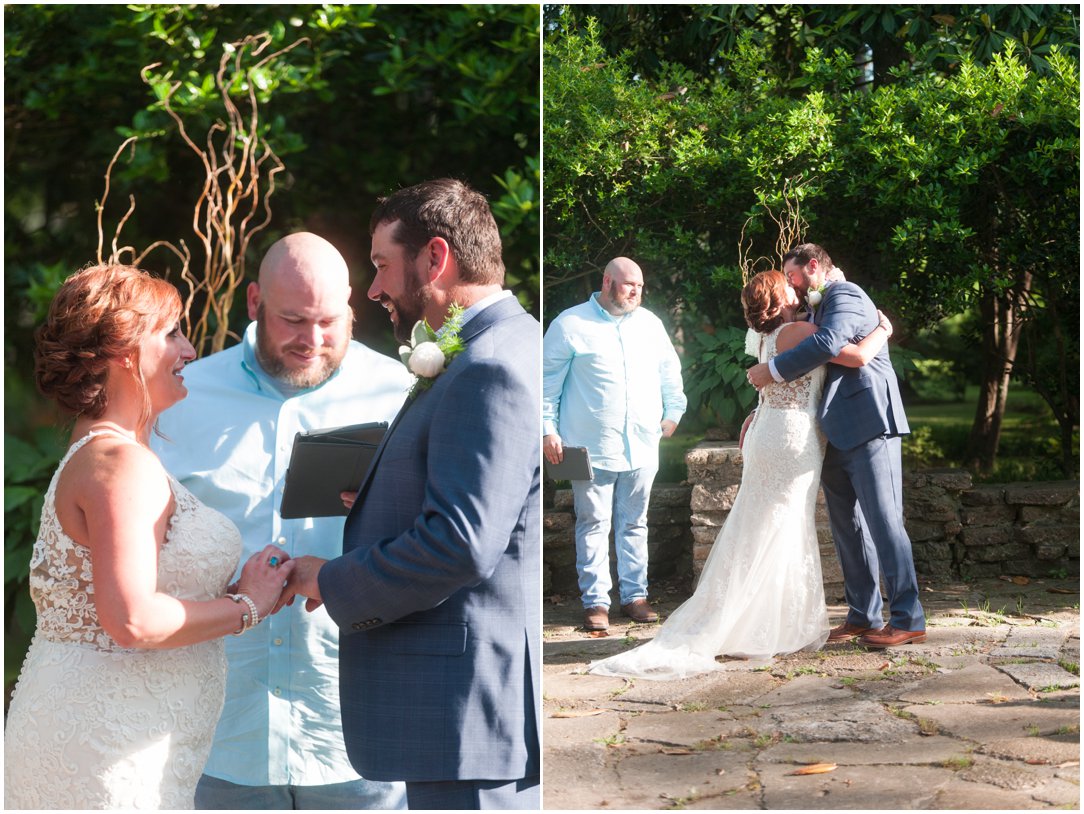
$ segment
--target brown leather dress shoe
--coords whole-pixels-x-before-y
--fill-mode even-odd
[[[622,605],[621,609],[623,614],[637,622],[646,623],[657,622],[659,618],[657,614],[645,599],[634,599],[630,604]]]
[[[867,633],[877,632],[879,628],[865,627],[851,624],[846,622],[836,627],[831,629],[827,642],[832,643],[849,642]]]
[[[857,639],[857,643],[870,648],[879,649],[913,643],[920,643],[926,640],[926,630],[909,631],[896,628],[891,625],[886,625],[882,630],[862,635]]]
[[[608,630],[608,614],[609,608],[599,606],[585,609],[584,614],[584,629],[588,631],[604,631]]]

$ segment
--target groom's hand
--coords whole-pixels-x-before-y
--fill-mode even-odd
[[[288,579],[273,613],[277,613],[282,607],[292,604],[295,597],[300,595],[306,598],[306,610],[310,612],[315,610],[322,605],[322,598],[319,587],[318,578],[320,570],[327,560],[316,557],[305,555],[292,560],[294,568]]]
[[[774,381],[767,363],[758,363],[749,369],[747,375],[748,380],[757,390]]]

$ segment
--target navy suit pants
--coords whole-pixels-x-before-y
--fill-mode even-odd
[[[843,573],[846,599],[849,607],[847,623],[879,629],[883,624],[879,576],[883,574],[890,611],[889,623],[896,628],[909,631],[925,630],[925,618],[920,602],[910,540],[903,524],[901,442],[900,436],[881,436],[850,450],[841,450],[828,443],[822,471],[822,479],[833,538]]]
[[[416,810],[541,810],[541,805],[539,776],[509,781],[462,780],[415,782],[406,782],[408,808]]]

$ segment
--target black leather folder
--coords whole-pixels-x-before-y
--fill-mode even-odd
[[[574,447],[564,446],[563,451],[563,460],[558,464],[552,464],[547,459],[545,463],[547,475],[555,481],[572,480],[593,480],[593,472],[588,451],[585,447]]]
[[[343,516],[349,514],[340,497],[342,491],[355,491],[359,488],[377,449],[388,427],[385,421],[296,433],[285,482],[280,513],[283,519],[310,517]]]

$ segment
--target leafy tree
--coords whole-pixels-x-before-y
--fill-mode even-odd
[[[949,73],[967,57],[982,64],[1010,43],[1036,71],[1048,70],[1047,58],[1053,45],[1075,55],[1079,49],[1079,7],[1066,4],[977,5],[959,4],[945,5],[845,4],[825,5],[763,4],[667,5],[612,5],[586,4],[570,6],[544,6],[546,29],[555,37],[586,33],[589,19],[599,24],[600,44],[610,56],[625,53],[635,73],[655,80],[671,65],[681,65],[700,77],[718,77],[732,69],[727,55],[734,52],[743,35],[751,35],[767,56],[762,71],[775,77],[788,93],[802,94],[804,86],[804,64],[810,47],[829,53],[841,48],[869,71],[877,85],[893,81],[891,70],[904,63],[911,64],[915,70]]]
[[[832,197],[865,202],[860,215],[866,248],[878,253],[880,274],[898,280],[894,303],[916,324],[928,324],[944,316],[975,306],[980,316],[982,358],[981,389],[969,450],[979,470],[992,471],[1008,389],[1020,342],[1044,308],[1066,310],[1079,294],[1075,275],[1065,273],[1079,263],[1078,230],[1079,79],[1077,63],[1055,49],[1049,53],[1050,71],[1043,77],[1028,69],[1010,46],[985,66],[966,60],[949,79],[928,74],[882,87],[863,104],[854,106],[838,137],[848,171],[832,181]],[[1072,357],[1074,340],[1067,339],[1062,362]],[[835,228],[847,232],[847,223],[836,217]]]
[[[398,6],[297,4],[272,6],[190,5],[76,6],[9,6],[5,8],[6,262],[7,361],[23,376],[34,314],[27,306],[26,290],[57,262],[72,270],[89,261],[96,243],[95,201],[101,198],[104,169],[124,137],[141,137],[130,163],[119,163],[114,179],[114,223],[123,213],[128,193],[136,197],[137,211],[124,230],[132,246],[191,237],[192,204],[202,182],[202,171],[155,95],[166,83],[181,83],[172,103],[192,133],[205,133],[222,110],[214,79],[223,47],[250,34],[269,32],[271,50],[301,44],[254,75],[255,91],[266,115],[261,133],[286,164],[270,227],[252,250],[256,264],[265,247],[286,232],[306,227],[327,237],[342,250],[356,276],[354,301],[360,338],[390,351],[386,317],[363,296],[369,282],[367,220],[378,196],[426,178],[448,175],[464,178],[490,196],[505,240],[509,280],[528,307],[537,311],[539,149],[538,6]],[[153,92],[139,77],[148,65]]]

